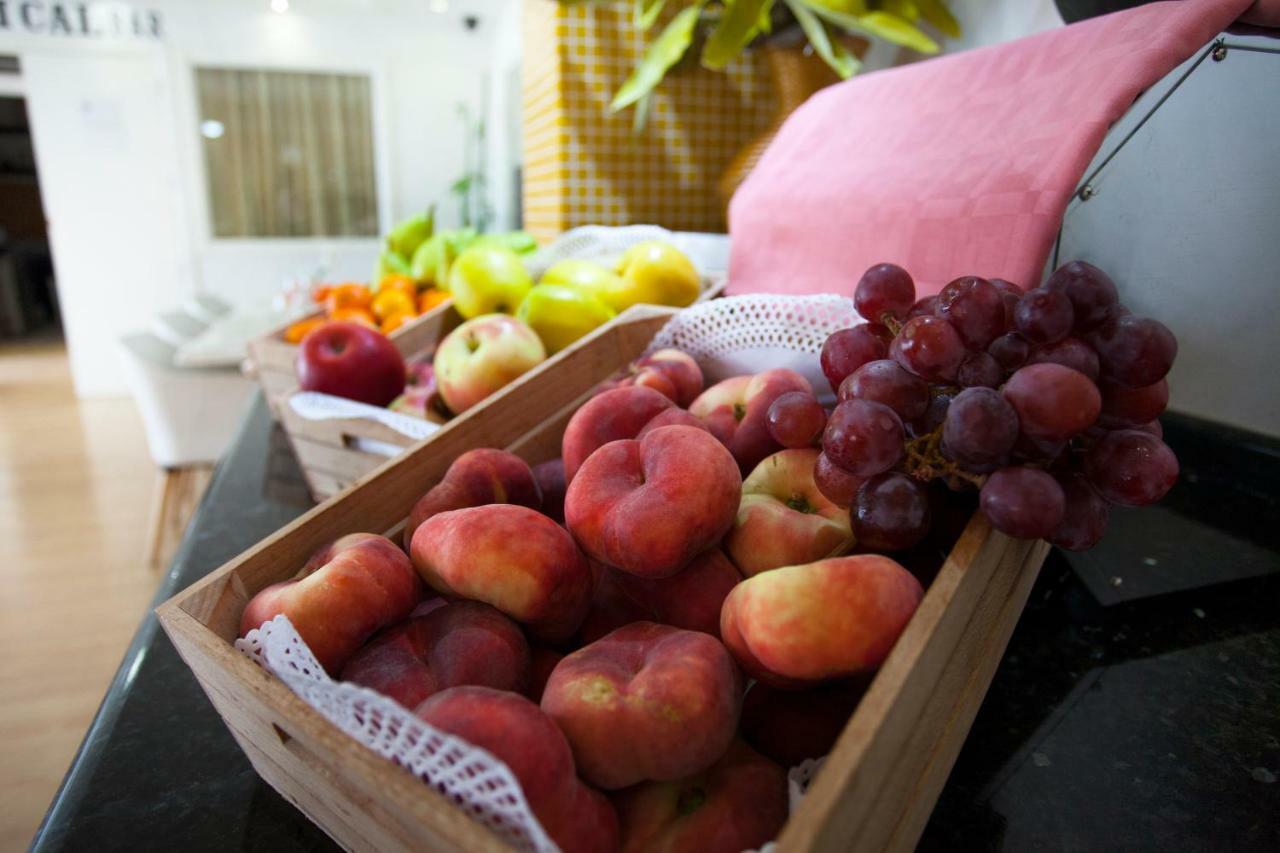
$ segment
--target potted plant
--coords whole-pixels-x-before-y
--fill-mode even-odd
[[[650,43],[631,75],[616,92],[609,106],[614,112],[635,106],[637,127],[643,125],[651,94],[670,69],[682,61],[695,43],[701,42],[699,61],[702,67],[720,72],[751,45],[806,44],[843,80],[858,72],[861,63],[842,38],[847,35],[881,39],[928,55],[939,51],[938,43],[921,25],[953,38],[960,35],[960,25],[942,0],[691,0],[635,0],[633,20],[635,27],[648,32],[664,12],[682,5]]]

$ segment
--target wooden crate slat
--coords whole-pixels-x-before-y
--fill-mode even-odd
[[[266,780],[292,800],[301,800],[300,792],[312,786],[326,792],[327,810],[350,798],[353,787],[362,800],[377,800],[385,816],[393,818],[385,826],[400,825],[410,849],[507,850],[484,826],[471,820],[443,796],[400,767],[359,745],[280,683],[225,642],[209,643],[207,630],[179,608],[166,605],[159,609],[161,621],[176,647],[233,733],[252,740],[258,751],[291,775]],[[370,840],[386,833],[386,829],[360,824]],[[318,764],[341,769],[316,778],[311,768]],[[300,743],[290,747],[281,739],[278,729]],[[368,842],[356,843],[350,849],[374,849]],[[344,781],[340,788],[333,783],[339,774]]]

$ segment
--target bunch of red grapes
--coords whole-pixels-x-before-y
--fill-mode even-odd
[[[1104,535],[1111,505],[1140,506],[1160,500],[1178,479],[1178,463],[1156,420],[1168,402],[1167,374],[1177,353],[1176,339],[1167,327],[1153,319],[1135,316],[1120,303],[1114,282],[1099,268],[1078,260],[1058,268],[1041,287],[1027,292],[1007,281],[969,276],[952,281],[937,295],[917,300],[912,276],[896,265],[882,263],[866,271],[855,288],[855,308],[870,322],[833,333],[822,348],[821,366],[839,400],[824,424],[815,478],[820,489],[835,502],[849,506],[858,543],[867,549],[895,551],[912,547],[928,533],[931,515],[927,484],[939,480],[956,491],[978,489],[980,507],[994,528],[1017,538],[1043,538],[1072,551],[1090,548]],[[786,438],[790,421],[813,416],[780,397],[770,412],[771,432]]]

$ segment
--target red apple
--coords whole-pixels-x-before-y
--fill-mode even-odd
[[[488,314],[469,320],[450,332],[438,346],[434,360],[436,379],[442,399],[451,412],[460,414],[511,382],[546,359],[546,350],[536,332],[517,318],[501,314]]]
[[[303,339],[295,362],[295,371],[300,387],[304,390],[325,393],[380,407],[386,406],[405,390],[406,367],[400,352],[382,333],[351,322],[328,322],[314,330]]]

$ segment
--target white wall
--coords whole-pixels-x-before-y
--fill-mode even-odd
[[[446,191],[462,169],[463,132],[454,112],[457,101],[479,103],[497,25],[517,0],[450,0],[447,14],[432,13],[424,0],[294,0],[287,15],[271,13],[267,0],[145,0],[132,5],[161,12],[165,34],[161,42],[97,40],[0,31],[0,52],[19,55],[29,103],[76,389],[86,395],[122,393],[113,340],[194,292],[206,291],[244,303],[266,303],[285,280],[326,264],[334,277],[367,280],[378,246],[378,240],[215,240],[211,239],[192,69],[197,65],[362,72],[371,76],[375,105],[375,150],[383,228],[437,200],[442,224],[455,222],[457,208]],[[102,145],[77,130],[93,117],[77,117],[86,100],[120,115],[125,125],[119,146]],[[461,19],[470,13],[480,17],[480,27],[467,32]],[[92,187],[74,179],[77,172],[101,177]]]

